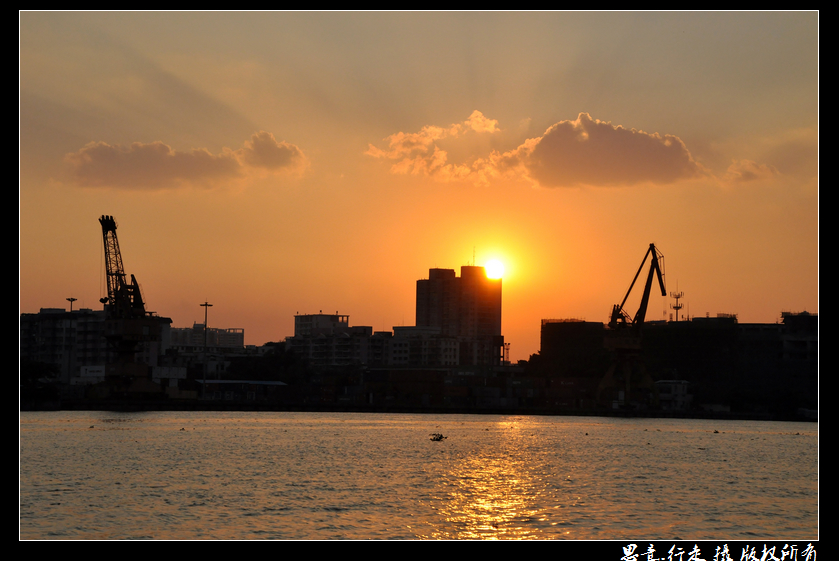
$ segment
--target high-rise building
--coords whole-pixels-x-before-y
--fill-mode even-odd
[[[474,266],[462,266],[460,278],[452,269],[429,269],[429,278],[417,280],[416,313],[416,326],[439,328],[441,337],[457,338],[459,346],[459,365],[495,365],[500,363],[504,344],[501,332],[501,312],[502,280],[488,278],[484,267]]]

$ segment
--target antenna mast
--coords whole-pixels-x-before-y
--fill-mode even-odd
[[[676,321],[679,322],[679,312],[684,306],[678,301],[684,297],[684,292],[678,291],[678,287],[676,292],[671,292],[670,297],[676,300],[676,304],[671,304],[671,308],[676,311]]]

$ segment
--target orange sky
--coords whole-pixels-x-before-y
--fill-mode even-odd
[[[105,289],[100,214],[114,214],[126,270],[138,277],[149,308],[185,327],[203,319],[202,301],[212,302],[210,326],[244,328],[247,344],[262,344],[292,335],[294,313],[336,312],[350,315],[350,323],[385,330],[414,323],[415,283],[433,267],[454,268],[495,258],[505,263],[502,327],[514,361],[538,351],[540,319],[573,317],[606,322],[612,305],[621,300],[650,242],[664,252],[667,291],[683,290],[685,309],[692,315],[737,313],[741,322],[775,322],[783,311],[818,311],[818,12],[728,13],[76,13],[20,13],[20,312],[69,305],[97,308]],[[652,300],[647,318],[665,318],[672,299]]]

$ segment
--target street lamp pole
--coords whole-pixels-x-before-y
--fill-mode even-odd
[[[207,370],[207,341],[208,327],[207,323],[208,319],[208,308],[213,306],[206,301],[199,306],[205,307],[204,335],[204,346],[203,350],[204,358],[204,365],[203,372],[204,378],[202,388],[202,399],[206,399],[206,392]]]

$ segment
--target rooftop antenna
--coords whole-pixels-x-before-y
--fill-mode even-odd
[[[475,250],[475,246],[473,246],[473,257],[472,266],[475,266],[476,264]]]

